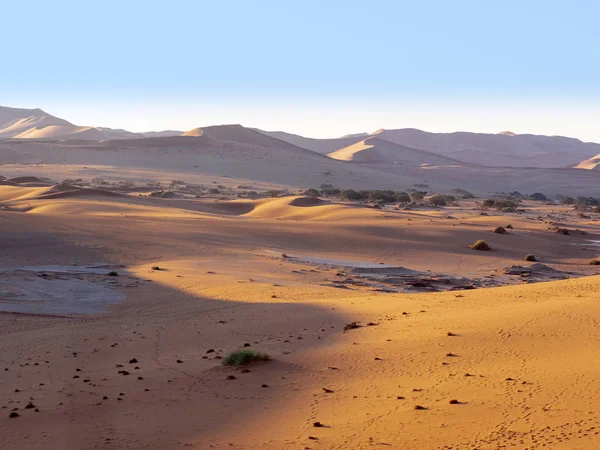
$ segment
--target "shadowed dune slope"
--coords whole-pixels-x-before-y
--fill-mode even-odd
[[[314,138],[310,138],[290,133],[279,131],[267,131],[255,129],[260,133],[282,140],[299,147],[323,154],[327,154],[356,143],[370,136],[366,133],[359,133],[338,138],[326,138],[322,139]]]

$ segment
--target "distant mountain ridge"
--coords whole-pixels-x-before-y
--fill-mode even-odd
[[[450,165],[461,164],[495,167],[527,167],[550,168],[572,167],[583,168],[585,162],[600,154],[600,144],[583,142],[578,139],[556,136],[546,136],[526,134],[518,134],[508,131],[492,134],[464,132],[444,133],[432,133],[412,128],[398,129],[380,129],[370,134],[364,133],[349,134],[341,137],[324,139],[310,138],[282,131],[267,131],[235,125],[198,128],[184,132],[175,130],[153,131],[138,133],[120,129],[76,125],[38,109],[0,107],[0,139],[29,139],[95,141],[159,139],[179,137],[205,138],[205,131],[224,133],[215,142],[227,141],[234,135],[233,141],[240,143],[244,138],[249,140],[248,145],[264,145],[268,141],[261,142],[260,136],[270,137],[269,146],[276,142],[281,148],[285,144],[304,150],[352,163],[373,162],[415,165],[432,164]],[[213,142],[210,138],[201,142]]]
[[[517,134],[507,131],[494,134],[463,132],[445,133],[433,133],[411,128],[404,129],[380,129],[370,134],[388,142],[416,150],[421,150],[440,155],[465,163],[495,167],[540,167],[545,168],[572,167],[579,162],[600,153],[600,143],[585,143],[577,139],[558,136],[549,136],[525,134]],[[283,132],[272,132],[260,131],[269,135],[321,153],[331,154],[365,140],[364,134],[351,135],[337,139],[311,139]],[[340,144],[344,145],[335,149],[331,148]],[[388,161],[387,156],[382,162]],[[370,157],[375,156],[370,151]]]
[[[0,139],[40,139],[63,140],[93,140],[98,141],[118,139],[130,139],[160,136],[174,136],[182,133],[179,131],[168,131],[141,133],[136,133],[121,129],[113,129],[104,127],[78,126],[50,114],[38,108],[32,109],[4,107],[0,105]]]

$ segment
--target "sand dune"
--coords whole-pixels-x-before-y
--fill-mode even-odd
[[[374,136],[349,146],[328,154],[329,157],[340,160],[358,162],[387,162],[412,166],[431,165],[439,166],[450,165],[464,165],[466,163],[433,153],[402,146],[387,141]]]
[[[362,207],[354,205],[334,203],[313,197],[299,196],[293,196],[274,199],[270,199],[255,201],[252,202],[253,206],[252,210],[243,215],[250,217],[265,219],[319,220],[326,220],[333,219],[341,221],[352,219],[364,219],[369,217],[373,218],[381,214],[379,212],[367,207]]]
[[[451,274],[492,283],[502,268],[523,264],[524,252],[535,253],[540,262],[570,276],[599,274],[597,268],[586,263],[599,251],[581,244],[600,238],[598,221],[581,218],[568,206],[526,202],[527,213],[491,213],[481,217],[470,202],[436,211],[383,211],[298,196],[256,200],[168,199],[132,196],[79,196],[74,186],[31,187],[0,185],[1,205],[30,205],[29,213],[1,209],[0,293],[14,305],[23,293],[41,292],[46,302],[63,301],[62,306],[90,299],[90,305],[52,316],[0,313],[0,337],[5,345],[0,357],[1,436],[4,447],[21,449],[72,448],[233,448],[246,449],[321,448],[325,449],[387,447],[413,449],[533,448],[588,449],[600,446],[598,392],[593,387],[600,373],[599,350],[592,343],[599,339],[598,276],[533,284],[534,277],[512,276],[510,286],[446,292],[387,293],[376,287],[385,282],[378,268],[402,266],[413,271]],[[249,365],[247,371],[223,367],[221,358],[240,347],[265,351],[273,360]],[[564,236],[546,231],[551,216],[589,234]],[[371,277],[326,261],[349,260],[373,268]],[[466,245],[484,237],[494,251],[477,253]],[[507,236],[492,233],[493,226],[513,224]],[[358,328],[344,330],[353,321]],[[299,255],[314,257],[306,263]]]
[[[573,166],[574,168],[592,170],[600,170],[600,153],[592,158],[588,159],[589,160],[582,161],[576,165]]]

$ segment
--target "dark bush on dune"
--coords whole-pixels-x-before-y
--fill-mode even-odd
[[[397,195],[394,191],[390,190],[373,190],[369,191],[361,191],[361,197],[365,197],[368,202],[392,203],[397,201]]]
[[[530,200],[539,201],[546,201],[547,199],[546,195],[545,194],[536,192],[528,196]]]
[[[422,191],[416,191],[410,194],[411,198],[411,200],[416,202],[421,201],[422,201],[427,193],[428,192]]]
[[[456,202],[456,197],[452,195],[444,194],[435,194],[429,198],[428,201],[431,205],[436,206],[445,206],[449,203],[453,203]]]
[[[348,190],[342,190],[339,196],[341,200],[352,201],[358,201],[360,198],[360,193],[356,191],[351,189],[346,189]]]
[[[329,188],[327,189],[321,189],[320,192],[321,196],[326,197],[339,197],[341,193],[340,189],[333,188]]]
[[[396,197],[397,202],[402,203],[409,203],[411,200],[411,198],[409,194],[405,192],[400,192],[398,193],[397,194],[397,199]]]
[[[482,240],[478,240],[473,244],[469,245],[469,248],[479,251],[489,251],[492,249],[491,248],[486,242]]]
[[[597,199],[592,197],[588,197],[580,196],[579,198],[578,196],[574,203],[579,206],[592,206],[592,207],[600,205],[600,200]]]
[[[521,203],[521,200],[516,198],[507,196],[507,197],[496,199],[492,199],[490,198],[483,201],[482,204],[485,207],[490,208],[494,208],[501,211],[510,212],[515,211]]]
[[[230,353],[222,360],[222,364],[228,366],[240,366],[248,364],[252,362],[259,361],[266,361],[270,360],[270,356],[268,354],[248,349],[240,349]]]
[[[494,233],[499,234],[508,234],[508,233],[504,227],[498,226],[493,231]]]
[[[526,261],[533,262],[537,261],[536,257],[532,254],[529,254],[525,256],[524,260]]]
[[[600,265],[600,260],[593,260],[589,262],[589,265]]]
[[[464,189],[453,189],[452,192],[456,194],[459,198],[466,199],[471,199],[476,198],[476,196],[470,192]]]

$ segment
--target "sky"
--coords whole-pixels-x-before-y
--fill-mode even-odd
[[[79,125],[107,126],[137,131],[172,129],[184,130],[214,124],[237,123],[269,130],[283,130],[314,137],[330,137],[385,128],[418,128],[430,131],[514,132],[571,136],[600,143],[600,2],[594,0],[446,1],[323,0],[283,1],[153,1],[121,0],[51,1],[4,2],[0,7],[3,19],[0,34],[0,105],[29,108],[37,107]]]

